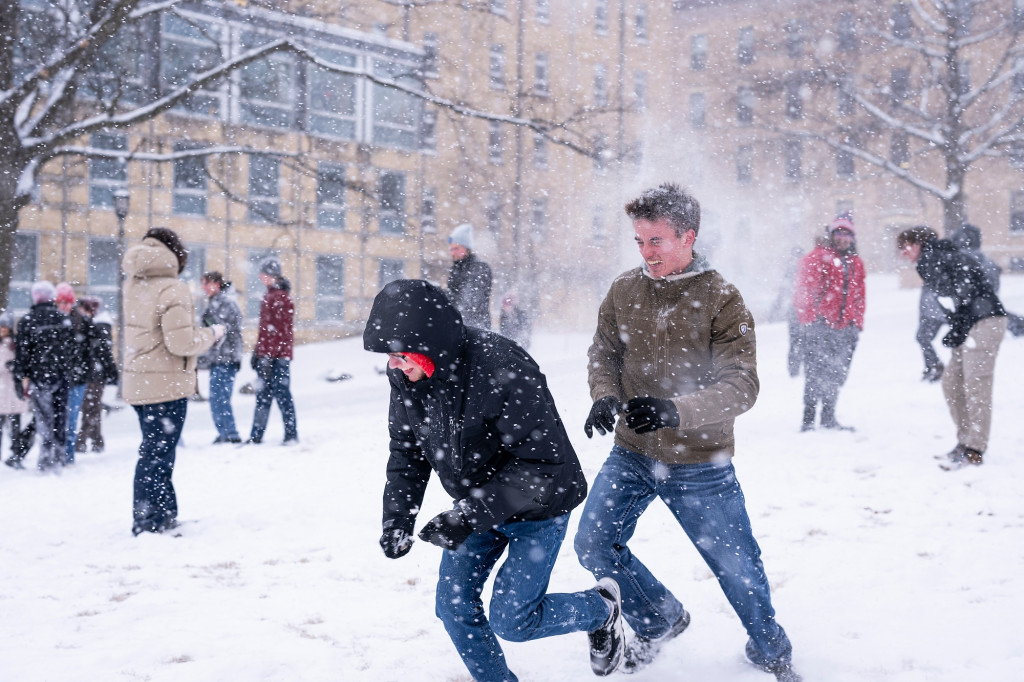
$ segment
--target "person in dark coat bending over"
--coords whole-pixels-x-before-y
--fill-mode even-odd
[[[491,330],[490,302],[492,287],[492,273],[488,264],[478,258],[473,251],[473,227],[469,224],[464,224],[454,229],[449,237],[449,249],[453,260],[448,279],[448,297],[461,314],[466,325]]]
[[[398,280],[387,285],[375,298],[363,336],[365,350],[388,354],[390,455],[383,501],[383,532],[379,543],[388,558],[401,558],[411,550],[415,522],[432,469],[455,505],[433,517],[417,536],[443,549],[436,596],[436,611],[473,679],[482,682],[514,682],[518,678],[510,671],[496,636],[518,642],[580,631],[590,633],[591,667],[598,676],[612,673],[622,659],[623,643],[619,588],[612,577],[602,578],[595,588],[571,594],[546,594],[550,573],[564,537],[570,513],[586,496],[586,480],[540,369],[526,351],[501,335],[467,326],[441,289],[423,280]],[[490,573],[506,549],[508,553],[495,578],[488,618],[480,597]]]

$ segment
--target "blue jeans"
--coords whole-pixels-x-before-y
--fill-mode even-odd
[[[514,682],[518,679],[509,669],[495,634],[509,641],[521,642],[574,632],[596,630],[607,621],[610,609],[595,589],[571,594],[546,594],[552,569],[566,532],[567,515],[543,521],[510,522],[482,533],[475,533],[456,551],[444,551],[439,570],[440,577],[436,593],[436,611],[474,680],[478,682]],[[507,546],[509,554],[495,576],[490,605],[490,622],[485,614],[481,597],[485,582]]]
[[[297,439],[297,426],[295,409],[290,389],[290,360],[285,358],[260,357],[257,361],[258,386],[253,423],[250,438],[255,441],[261,441],[264,435],[272,403],[276,398],[284,423],[284,441]]]
[[[138,451],[139,457],[134,476],[133,525],[133,534],[137,535],[142,532],[160,532],[173,524],[177,517],[176,495],[172,480],[177,447],[186,417],[188,400],[182,399],[156,404],[133,406],[137,413],[142,434],[142,441]]]
[[[86,383],[71,386],[68,395],[67,414],[67,426],[66,449],[64,463],[74,463],[75,450],[77,439],[77,427],[79,414],[82,406],[87,386]]]
[[[641,516],[656,496],[662,498],[715,576],[750,637],[748,651],[755,665],[777,660],[789,660],[792,647],[783,629],[777,624],[759,548],[751,530],[744,499],[732,464],[665,464],[615,445],[591,487],[574,542],[580,563],[598,578],[613,577],[621,587],[624,619],[637,634],[652,638],[662,636],[680,617],[684,607],[627,547]]]
[[[210,371],[209,398],[212,417],[219,436],[223,440],[235,440],[239,438],[231,403],[232,394],[238,367],[236,363],[211,364]]]

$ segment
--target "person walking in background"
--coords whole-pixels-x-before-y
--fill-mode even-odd
[[[592,670],[599,675],[611,674],[622,659],[622,631],[619,589],[614,576],[604,576],[595,588],[572,594],[547,594],[549,578],[572,511],[586,496],[586,480],[539,366],[520,346],[497,334],[464,325],[461,316],[439,288],[422,280],[399,280],[388,284],[375,298],[363,335],[365,350],[388,354],[390,456],[384,495],[382,549],[389,558],[400,558],[410,551],[414,526],[433,469],[455,505],[430,520],[419,533],[420,539],[443,548],[436,594],[436,611],[473,679],[482,682],[515,682],[496,636],[518,642],[580,631],[590,632]],[[480,597],[490,574],[506,548],[508,556],[495,577],[488,620]]]
[[[196,326],[193,300],[188,285],[178,278],[186,265],[188,254],[178,235],[168,228],[158,227],[149,229],[141,242],[129,248],[123,258],[125,332],[122,398],[136,410],[142,434],[134,480],[132,533],[136,536],[144,532],[160,533],[177,526],[178,506],[172,479],[177,447],[187,414],[188,399],[198,391],[197,357],[224,336],[225,328],[218,323],[207,329]]]
[[[290,389],[290,365],[293,354],[293,342],[294,306],[289,294],[291,282],[283,276],[280,261],[270,258],[261,265],[259,277],[267,290],[261,302],[257,342],[251,360],[251,366],[258,374],[256,401],[252,429],[247,443],[258,444],[263,440],[272,404],[276,400],[283,419],[284,429],[284,445],[290,445],[298,442],[296,411]]]
[[[614,431],[614,446],[595,479],[581,517],[574,545],[581,564],[598,578],[613,576],[621,587],[624,618],[636,634],[628,644],[622,670],[632,674],[652,663],[664,645],[687,629],[691,617],[676,596],[643,564],[628,544],[641,516],[656,496],[661,498],[712,571],[749,636],[744,653],[754,665],[781,680],[796,682],[801,678],[792,668],[790,640],[775,618],[768,582],[732,461],[735,450],[734,417],[752,408],[759,391],[753,318],[738,291],[693,250],[700,229],[700,206],[696,199],[676,185],[667,183],[646,191],[625,206],[644,264],[617,277],[599,308],[597,329],[588,354],[589,387],[593,404],[585,425],[586,436]]]
[[[982,464],[990,433],[994,370],[999,349],[1007,327],[1006,313],[989,279],[978,261],[960,250],[950,240],[941,240],[929,227],[921,225],[903,231],[897,236],[896,245],[901,255],[914,264],[925,285],[941,298],[950,298],[954,308],[946,311],[950,330],[942,339],[943,346],[951,349],[951,356],[941,379],[944,396],[956,429],[957,445],[944,457],[949,459],[939,466],[947,470]]]
[[[794,305],[802,330],[805,381],[802,431],[814,430],[817,408],[821,405],[820,424],[823,428],[853,430],[840,424],[836,418],[836,405],[840,389],[845,383],[864,322],[866,299],[865,270],[863,262],[857,254],[853,220],[848,213],[837,217],[828,227],[828,237],[801,259],[794,288]]]
[[[999,293],[1002,268],[981,250],[982,239],[981,230],[973,224],[966,224],[950,237],[950,241],[961,250],[975,259],[978,263],[995,293]],[[1007,311],[1007,329],[1015,338],[1024,334],[1024,317]]]
[[[473,227],[469,224],[462,224],[453,230],[448,238],[450,252],[453,262],[448,276],[447,291],[449,299],[461,314],[466,325],[487,330],[491,329],[490,303],[492,287],[492,273],[489,265],[477,257],[473,251],[474,244]]]
[[[56,290],[50,281],[38,281],[30,287],[33,304],[29,312],[19,321],[16,338],[15,378],[22,382],[24,393],[29,397],[40,442],[37,466],[40,471],[54,470],[65,465],[68,407],[68,397],[74,366],[75,343],[72,322],[55,304]]]
[[[68,282],[61,282],[56,287],[56,305],[61,312],[68,316],[72,323],[73,333],[70,374],[70,384],[67,403],[67,430],[65,448],[65,464],[73,464],[75,460],[75,449],[77,438],[78,420],[86,389],[86,378],[89,363],[88,354],[88,324],[76,302],[76,296],[73,288]]]
[[[30,411],[30,405],[22,397],[22,387],[12,371],[15,364],[15,325],[13,316],[8,310],[0,313],[0,444],[2,444],[2,435],[5,424],[9,432],[11,456],[4,463],[13,468],[23,468],[21,462],[27,452],[27,448],[24,448],[24,436],[21,427],[22,416]]]
[[[102,433],[102,399],[105,386],[116,384],[119,380],[119,371],[113,355],[112,330],[112,320],[102,307],[102,299],[92,296],[84,296],[79,301],[79,306],[88,323],[88,371],[86,377],[86,389],[81,410],[81,425],[76,441],[75,452],[85,452],[91,440],[92,452],[99,453],[104,452],[104,441]]]
[[[532,331],[532,325],[528,313],[519,305],[518,296],[513,292],[509,292],[503,297],[499,323],[499,333],[517,343],[525,349],[529,348]]]
[[[243,349],[242,328],[242,314],[238,305],[228,291],[230,285],[219,271],[210,271],[203,274],[200,282],[207,297],[207,304],[202,316],[202,324],[208,327],[214,324],[223,324],[226,331],[223,339],[212,347],[203,358],[210,372],[209,396],[211,413],[218,435],[213,443],[240,443],[241,439],[237,429],[231,402],[236,375],[240,368]]]

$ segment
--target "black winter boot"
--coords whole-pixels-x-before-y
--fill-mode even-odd
[[[804,409],[802,425],[801,426],[801,431],[807,431],[814,430],[815,424],[815,417],[816,409],[814,405],[809,406],[805,405]]]

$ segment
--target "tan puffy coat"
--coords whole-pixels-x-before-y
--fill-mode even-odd
[[[155,404],[189,397],[197,392],[197,357],[214,344],[213,329],[195,327],[194,303],[188,286],[178,278],[178,260],[162,242],[152,238],[147,238],[127,250],[123,263],[126,280],[124,290],[125,322],[125,357],[122,389],[123,399],[131,405]]]
[[[653,279],[640,267],[617,277],[600,308],[597,331],[589,351],[589,381],[592,399],[613,395],[623,402],[634,397],[648,396],[671,399],[681,415],[679,429],[664,428],[647,434],[635,434],[620,416],[615,431],[615,444],[666,463],[698,463],[728,460],[734,453],[734,418],[752,407],[760,390],[756,369],[756,349],[753,320],[737,289],[699,257],[685,273],[660,280]]]

